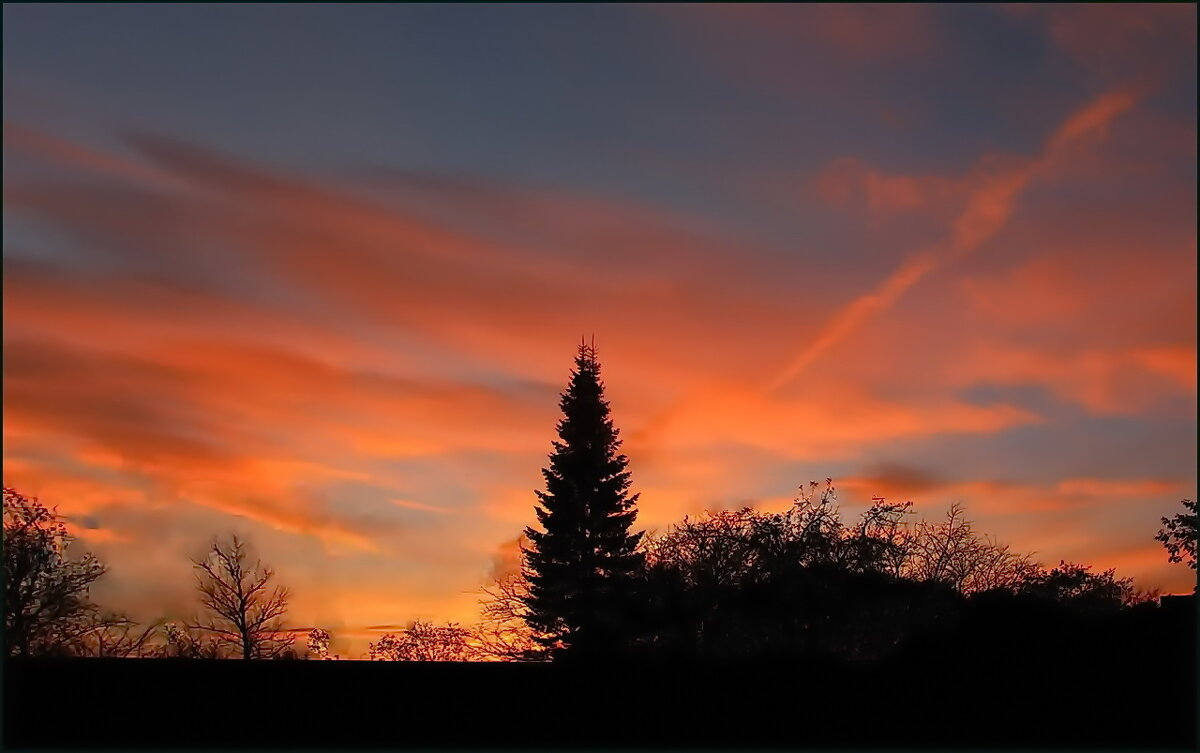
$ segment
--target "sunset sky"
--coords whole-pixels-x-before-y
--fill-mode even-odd
[[[689,513],[732,507],[786,508],[800,483],[832,476],[849,515],[880,495],[936,517],[960,500],[979,528],[1049,564],[1076,559],[1170,592],[1189,589],[1194,572],[1169,562],[1153,534],[1197,490],[1196,6],[984,6],[4,5],[4,482],[66,514],[81,543],[111,565],[96,600],[145,620],[193,609],[189,562],[215,533],[242,532],[294,591],[292,624],[333,630],[343,651],[362,652],[373,628],[419,619],[475,621],[479,586],[508,564],[532,510],[576,343],[594,333],[645,528],[659,529]]]

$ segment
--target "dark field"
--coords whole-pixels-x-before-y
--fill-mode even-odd
[[[730,666],[608,665],[600,669],[543,664],[448,664],[287,661],[112,660],[98,659],[35,660],[5,663],[5,746],[91,748],[398,748],[765,747],[947,747],[1195,748],[1196,738],[1196,620],[1191,609],[1153,609],[1106,626],[1036,635],[1025,629],[1001,630],[984,643],[933,637],[877,663],[857,667],[815,662],[768,662]]]

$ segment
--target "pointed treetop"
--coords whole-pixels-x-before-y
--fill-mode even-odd
[[[595,337],[593,333],[589,344],[585,336],[581,334],[581,341],[579,347],[578,359],[592,366],[596,366],[598,361],[598,352],[595,343]]]

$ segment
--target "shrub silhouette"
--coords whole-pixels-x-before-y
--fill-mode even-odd
[[[1151,594],[1139,593],[1133,586],[1132,578],[1117,579],[1113,569],[1098,573],[1092,573],[1090,566],[1060,561],[1059,565],[1048,571],[1039,568],[1020,583],[1016,590],[1018,594],[1036,599],[1055,602],[1077,611],[1090,612],[1113,612],[1125,606],[1131,606],[1152,598]]]

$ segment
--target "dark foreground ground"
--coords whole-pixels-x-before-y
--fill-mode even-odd
[[[933,638],[881,663],[860,667],[776,661],[735,667],[659,666],[576,668],[561,665],[388,663],[287,661],[268,662],[92,659],[9,661],[4,664],[4,747],[143,749],[384,748],[567,749],[593,747],[640,749],[651,747],[786,748],[1081,748],[1196,749],[1196,620],[1192,612],[1167,619],[1156,616],[1116,631],[1082,631],[1049,636],[1010,635],[987,646]]]

